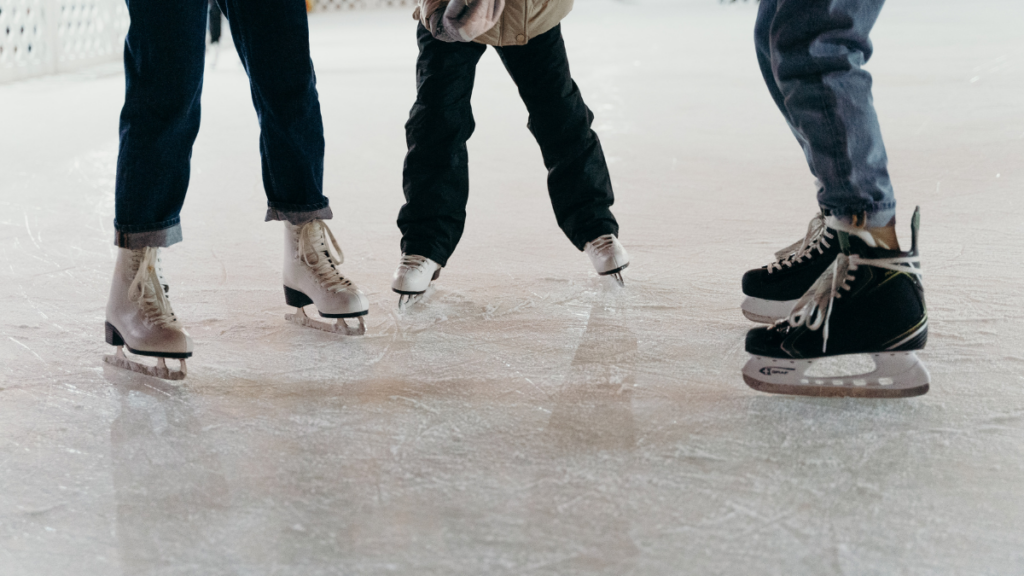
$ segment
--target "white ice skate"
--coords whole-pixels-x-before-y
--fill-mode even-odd
[[[117,347],[116,354],[103,357],[106,363],[136,372],[168,380],[182,380],[187,374],[185,359],[192,356],[193,341],[177,320],[167,296],[169,288],[162,278],[158,248],[146,248],[135,250],[119,248],[106,313],[105,331],[106,343]],[[124,352],[125,346],[134,355],[156,357],[156,365],[152,366],[129,359]],[[170,370],[165,363],[167,358],[180,360],[180,370]]]
[[[393,276],[392,289],[399,294],[399,309],[404,309],[409,305],[419,300],[427,289],[432,281],[438,279],[442,267],[432,260],[423,256],[403,254],[400,263]]]
[[[599,275],[610,275],[617,281],[620,286],[624,286],[624,281],[621,273],[629,264],[629,257],[627,252],[614,234],[605,234],[594,239],[585,245],[584,250]]]
[[[286,315],[286,320],[305,326],[329,332],[350,335],[365,335],[365,323],[363,318],[368,312],[368,300],[352,282],[343,276],[338,268],[344,261],[343,253],[330,230],[322,220],[316,220],[297,226],[285,222],[285,240],[283,280],[286,303],[297,308],[295,313]],[[315,305],[321,317],[337,319],[335,323],[327,323],[309,318],[303,308],[310,304]],[[351,326],[346,323],[346,318],[356,318],[358,326]]]

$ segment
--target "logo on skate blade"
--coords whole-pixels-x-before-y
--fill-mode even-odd
[[[795,368],[775,367],[768,366],[760,368],[759,372],[767,376],[782,375],[786,375],[793,371]]]

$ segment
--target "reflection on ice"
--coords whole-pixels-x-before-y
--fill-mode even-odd
[[[188,573],[189,567],[223,564],[225,551],[210,545],[222,538],[224,521],[228,520],[223,511],[230,506],[230,489],[221,471],[215,448],[203,434],[203,424],[197,417],[188,391],[153,378],[135,377],[119,382],[119,375],[110,375],[120,399],[121,411],[111,425],[110,435],[117,517],[116,531],[122,564],[126,573],[145,574]]]

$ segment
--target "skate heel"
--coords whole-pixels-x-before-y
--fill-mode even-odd
[[[302,308],[313,303],[313,301],[305,294],[297,290],[284,286],[284,292],[287,305],[298,308]]]
[[[123,339],[111,323],[105,321],[105,339],[107,344],[114,346],[123,346],[125,343]]]
[[[928,325],[926,319],[922,326],[908,336],[897,342],[887,347],[886,350],[891,352],[902,351],[907,352],[921,350],[925,348],[928,336]]]

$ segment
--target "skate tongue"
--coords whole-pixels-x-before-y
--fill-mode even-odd
[[[911,226],[911,235],[912,241],[911,250],[911,254],[916,256],[918,253],[918,236],[920,225],[920,207],[916,206],[912,217]]]
[[[323,247],[322,252],[332,264],[343,264],[344,256],[342,251],[329,227],[322,220],[314,220],[305,224],[300,230],[298,252],[309,266],[315,265],[308,260],[310,255],[318,255],[318,248]],[[334,247],[334,253],[330,250]]]
[[[141,309],[147,320],[159,326],[168,326],[176,322],[176,320],[167,297],[169,286],[162,283],[159,275],[157,255],[159,250],[155,248],[147,248],[132,282],[129,286],[128,295],[129,300],[135,302]]]
[[[840,246],[842,253],[848,256],[850,255],[851,249],[849,234],[843,231],[838,231],[838,235]]]

